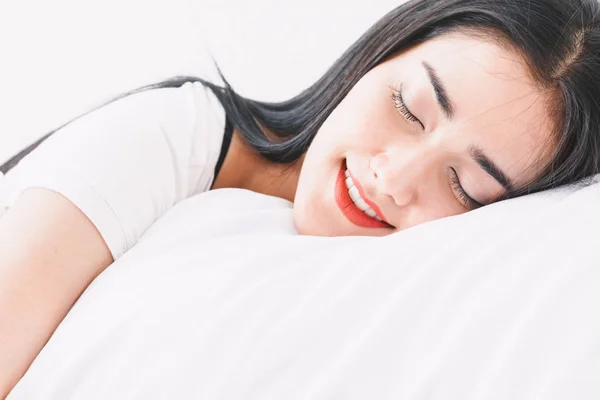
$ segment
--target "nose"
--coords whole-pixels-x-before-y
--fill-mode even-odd
[[[436,157],[433,151],[423,148],[411,148],[410,150],[390,151],[378,154],[371,159],[369,164],[372,171],[376,189],[379,193],[390,196],[398,206],[404,206],[416,201],[423,186],[430,183],[434,176],[434,172],[438,169],[436,165]]]

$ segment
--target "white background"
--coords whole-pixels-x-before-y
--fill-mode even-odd
[[[117,94],[143,85],[181,74],[214,77],[214,69],[206,69],[210,65],[209,52],[216,59],[225,75],[236,89],[244,95],[263,100],[282,100],[292,96],[312,83],[375,21],[402,2],[398,0],[374,0],[367,2],[351,2],[336,0],[253,0],[112,0],[94,1],[58,0],[2,0],[0,11],[0,163],[50,130]]]

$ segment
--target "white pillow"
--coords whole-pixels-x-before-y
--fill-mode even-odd
[[[563,189],[504,202],[463,215],[436,221],[383,238],[347,237],[329,239],[295,235],[290,202],[241,190],[216,190],[182,201],[150,228],[139,244],[97,278],[79,300],[8,399],[274,399],[503,399],[600,399],[600,321],[597,308],[600,303],[600,253],[597,230],[600,225],[600,184],[579,190]]]

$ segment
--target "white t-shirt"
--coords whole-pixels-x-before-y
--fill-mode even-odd
[[[177,203],[195,194],[210,190],[223,141],[225,122],[225,111],[215,95],[201,83],[189,82],[178,88],[151,89],[121,98],[75,120],[53,134],[9,172],[0,182],[0,206],[11,206],[25,188],[42,187],[59,192],[81,209],[96,226],[116,260],[133,247],[149,226]]]

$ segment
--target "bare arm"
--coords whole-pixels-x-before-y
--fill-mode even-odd
[[[79,296],[97,275],[114,261],[105,242],[93,224],[74,204],[58,193],[43,188],[31,188],[24,191],[15,204],[0,217],[0,399],[4,399],[24,374]]]

